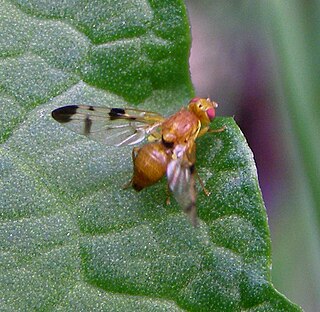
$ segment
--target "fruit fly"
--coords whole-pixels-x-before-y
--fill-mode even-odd
[[[192,98],[187,107],[182,109],[168,118],[154,112],[128,108],[113,108],[82,105],[71,105],[58,108],[52,111],[52,117],[68,128],[91,139],[108,145],[121,146],[138,144],[147,138],[148,142],[140,147],[134,147],[132,152],[133,168],[133,177],[125,187],[132,186],[137,192],[159,181],[166,174],[168,181],[168,187],[181,207],[189,216],[193,225],[197,226],[195,179],[197,177],[206,194],[209,195],[195,170],[196,154],[196,139],[208,132],[218,132],[223,131],[224,127],[214,130],[209,130],[209,125],[215,116],[215,110],[218,105],[209,99],[199,98]]]

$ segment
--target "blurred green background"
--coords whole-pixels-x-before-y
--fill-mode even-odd
[[[320,222],[320,59],[320,1],[315,0],[303,1],[289,0],[248,1],[238,0],[229,1],[187,0],[187,4],[192,30],[191,70],[192,80],[198,96],[209,97],[220,103],[218,115],[234,116],[244,133],[254,153],[261,187],[268,212],[272,241],[273,257],[272,280],[278,290],[307,311],[320,311],[320,242],[319,238]]]

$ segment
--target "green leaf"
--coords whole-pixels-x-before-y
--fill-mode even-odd
[[[0,17],[0,123],[0,201],[1,213],[0,236],[1,245],[0,288],[0,307],[2,311],[34,310],[87,311],[300,311],[273,288],[270,276],[270,240],[265,210],[259,188],[253,157],[240,131],[231,118],[217,118],[213,127],[228,126],[223,133],[209,135],[199,140],[197,168],[212,196],[207,197],[200,191],[197,203],[201,226],[195,229],[172,198],[172,205],[165,205],[165,180],[139,193],[129,190],[123,191],[121,187],[132,175],[131,148],[116,148],[103,146],[68,131],[55,122],[50,115],[51,110],[59,106],[78,103],[96,105],[129,106],[141,101],[139,108],[171,113],[179,109],[193,93],[188,72],[188,58],[190,39],[185,8],[181,1],[114,1],[74,2],[0,1],[1,8]]]

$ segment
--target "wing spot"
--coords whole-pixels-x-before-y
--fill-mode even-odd
[[[61,123],[65,123],[69,122],[74,114],[76,114],[78,107],[77,105],[70,105],[68,106],[60,107],[52,111],[51,116],[57,121]]]
[[[88,115],[87,115],[84,121],[85,122],[84,133],[86,135],[88,135],[90,133],[92,124],[92,121]]]
[[[111,120],[118,119],[124,116],[125,114],[125,110],[121,108],[112,108],[109,113],[110,118]]]

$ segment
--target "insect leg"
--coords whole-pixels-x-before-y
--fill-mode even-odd
[[[218,133],[223,132],[226,128],[226,126],[222,126],[221,128],[215,129],[209,129],[209,126],[202,128],[199,132],[195,138],[198,137],[200,137],[207,133]]]
[[[216,129],[212,129],[208,130],[208,133],[219,133],[225,131],[227,127],[225,125],[220,128]]]
[[[167,195],[166,200],[166,204],[169,205],[170,205],[171,201],[170,200],[170,188],[168,182],[166,185],[166,197]]]
[[[139,147],[134,147],[132,151],[132,159],[133,163],[134,163],[140,149]]]
[[[127,189],[132,186],[132,179],[130,179],[130,181],[126,183],[122,186],[122,189]]]
[[[210,194],[210,192],[205,188],[204,184],[199,175],[197,171],[195,170],[194,169],[194,173],[200,184],[202,188],[204,193],[205,193],[206,196],[209,196]]]
[[[134,147],[132,151],[132,160],[134,165],[135,161],[135,160],[138,154],[138,152],[140,148],[138,147]],[[126,189],[132,186],[133,178],[134,177],[132,177],[129,182],[128,182],[122,186],[122,189]]]

